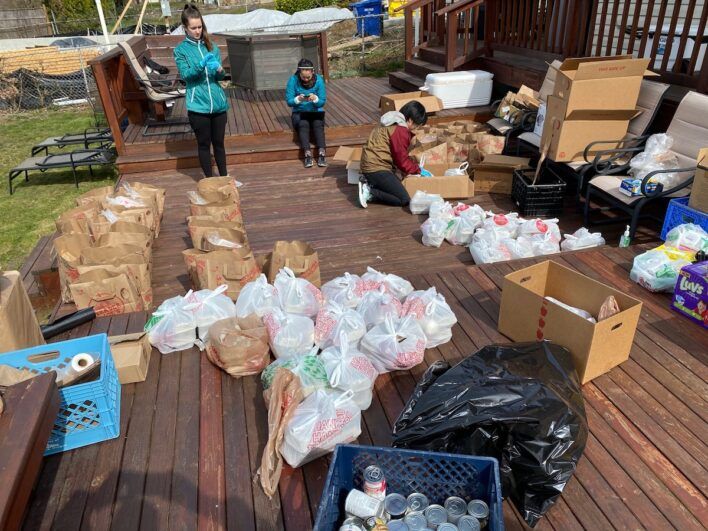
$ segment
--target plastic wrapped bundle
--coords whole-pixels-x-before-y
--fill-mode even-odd
[[[320,358],[328,376],[331,387],[343,391],[352,391],[354,401],[361,410],[367,410],[371,403],[373,386],[378,373],[368,357],[356,349],[350,348],[344,340],[340,341],[341,347],[333,346],[322,351]]]
[[[508,214],[492,214],[483,221],[482,228],[495,233],[499,239],[504,237],[513,238],[517,237],[517,231],[520,224],[517,213],[512,213]]]
[[[268,390],[271,386],[276,374],[279,369],[286,369],[290,371],[299,378],[301,390],[303,396],[308,396],[317,390],[330,388],[329,381],[325,367],[322,360],[317,354],[317,349],[314,349],[302,355],[298,355],[287,359],[279,359],[268,365],[263,371],[261,375],[261,380],[264,390]]]
[[[679,272],[681,268],[691,263],[691,253],[672,252],[668,249],[664,250],[657,248],[638,255],[634,259],[632,268],[630,272],[630,279],[652,292],[673,292]]]
[[[380,323],[383,322],[387,315],[399,317],[401,312],[402,307],[401,302],[382,287],[377,291],[367,292],[362,299],[357,309],[358,313],[362,316],[368,330]]]
[[[672,229],[667,233],[666,240],[666,246],[675,248],[684,251],[689,251],[695,253],[699,251],[708,252],[708,234],[701,226],[694,224],[682,224]]]
[[[314,345],[314,322],[308,317],[295,314],[288,314],[279,308],[275,308],[263,317],[263,321],[268,331],[270,346],[276,358],[292,358],[309,352]]]
[[[342,276],[334,278],[322,286],[321,291],[325,302],[333,301],[347,308],[355,308],[359,303],[364,292],[363,282],[359,276],[346,272]]]
[[[343,340],[348,344],[356,346],[367,330],[364,319],[356,310],[343,307],[331,300],[321,308],[317,315],[315,329],[315,344],[324,349],[334,345],[342,347],[340,341]]]
[[[320,290],[307,280],[296,277],[294,273],[291,269],[284,267],[277,273],[274,283],[280,306],[286,313],[302,315],[310,317],[314,317],[318,312],[323,300]]]
[[[423,245],[439,248],[447,235],[449,226],[453,223],[456,218],[449,220],[442,218],[435,218],[431,217],[424,222],[421,226],[422,236],[422,241]]]
[[[435,202],[443,202],[442,197],[438,194],[430,194],[418,189],[411,199],[409,204],[409,208],[412,214],[416,215],[423,214],[428,214],[431,204]]]
[[[388,292],[395,296],[399,301],[404,299],[409,293],[413,291],[413,287],[411,283],[405,279],[395,274],[388,274],[380,272],[368,266],[367,271],[361,278],[364,283],[364,291],[375,291],[382,287]]]
[[[407,370],[417,365],[423,361],[426,344],[426,338],[422,328],[413,315],[398,319],[389,315],[382,322],[371,329],[363,338],[360,345],[361,351],[368,355],[378,372],[383,373],[395,370]]]
[[[251,314],[255,314],[261,317],[279,305],[275,288],[268,283],[265,275],[261,274],[257,279],[246,284],[241,290],[236,302],[236,316],[243,318]]]
[[[572,234],[565,234],[564,239],[560,246],[563,251],[570,251],[601,246],[605,244],[605,240],[599,232],[591,233],[586,227],[582,227]]]
[[[426,337],[426,348],[434,348],[449,341],[452,337],[452,328],[457,321],[455,314],[447,303],[443,295],[437,292],[435,286],[423,291],[414,291],[407,297],[402,310],[402,316],[412,315],[419,323]]]

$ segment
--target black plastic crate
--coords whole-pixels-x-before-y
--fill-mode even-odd
[[[567,185],[553,170],[546,166],[542,170],[535,185],[532,185],[536,169],[515,170],[513,174],[512,189],[512,199],[517,206],[521,216],[555,217],[561,213],[563,209],[564,196]]]

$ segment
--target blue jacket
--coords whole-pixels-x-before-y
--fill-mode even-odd
[[[187,110],[203,114],[213,114],[223,112],[228,109],[228,100],[224,91],[217,81],[224,79],[225,72],[210,74],[206,67],[200,68],[199,64],[203,57],[209,53],[204,43],[187,37],[174,50],[174,56],[180,76],[186,83],[186,102]],[[221,58],[217,45],[212,40],[212,53],[218,60],[221,65]]]
[[[286,88],[286,101],[288,105],[293,108],[293,112],[304,112],[321,111],[326,102],[326,93],[325,84],[322,76],[318,75],[313,87],[308,89],[303,87],[297,74],[293,74],[288,81]],[[300,103],[296,103],[295,97],[301,94],[305,95],[312,94],[316,94],[318,98],[317,103],[307,101]]]

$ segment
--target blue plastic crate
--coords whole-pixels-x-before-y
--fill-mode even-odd
[[[669,231],[682,224],[692,223],[700,226],[708,232],[708,213],[697,210],[688,206],[689,197],[671,199],[669,203],[661,233],[661,239],[665,240]]]
[[[416,491],[425,494],[431,503],[442,504],[447,497],[458,496],[468,501],[472,499],[483,499],[489,506],[490,513],[488,531],[504,531],[504,526],[498,461],[494,458],[354,445],[338,445],[335,449],[320,502],[314,527],[314,531],[336,531],[344,518],[344,502],[349,491],[355,488],[361,490],[363,485],[363,473],[367,466],[375,464],[383,469],[387,484],[387,493],[395,492],[406,495]]]
[[[101,359],[100,377],[96,380],[67,387],[60,389],[60,408],[52,429],[44,455],[49,455],[69,450],[117,437],[120,430],[120,385],[106,333],[92,336],[44,345],[0,355],[0,363],[27,370],[37,374],[63,369],[70,363],[73,356],[80,353],[88,353],[95,359]]]

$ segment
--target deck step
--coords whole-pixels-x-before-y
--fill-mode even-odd
[[[405,92],[417,91],[425,82],[424,78],[419,77],[404,71],[395,72],[389,73],[389,83],[392,87]]]
[[[418,53],[418,57],[423,60],[427,62],[439,65],[444,68],[446,57],[446,51],[444,47],[440,46],[441,47],[435,46],[437,47],[423,47],[419,49]]]
[[[413,58],[405,62],[404,71],[417,77],[424,79],[429,73],[441,73],[445,71],[444,67],[440,65],[426,61],[420,58]]]

